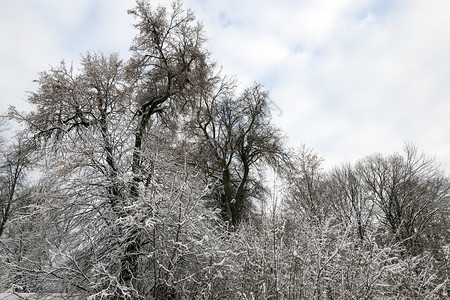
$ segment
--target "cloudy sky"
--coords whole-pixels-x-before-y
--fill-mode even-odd
[[[450,174],[450,0],[406,0],[402,1],[374,0],[231,0],[225,1],[185,0],[185,6],[192,9],[203,23],[209,40],[208,47],[212,55],[223,67],[224,72],[236,76],[243,87],[258,81],[267,88],[276,107],[273,112],[275,122],[287,133],[289,145],[294,146],[304,143],[326,159],[326,167],[344,162],[356,160],[374,152],[389,153],[401,150],[405,142],[411,142],[440,161],[446,171]],[[26,92],[37,88],[32,82],[40,72],[56,65],[62,60],[77,62],[80,56],[88,51],[119,52],[123,58],[129,57],[128,48],[134,35],[133,20],[127,13],[127,9],[134,7],[135,0],[16,0],[3,1],[0,12],[0,109],[3,113],[10,104],[27,110]],[[169,1],[153,1],[154,5]]]

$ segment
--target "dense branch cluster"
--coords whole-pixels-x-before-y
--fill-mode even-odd
[[[272,122],[269,94],[261,85],[255,84],[237,93],[236,82],[218,71],[204,46],[206,41],[201,23],[177,1],[170,7],[153,8],[145,1],[138,1],[136,7],[128,12],[136,18],[137,35],[131,47],[132,58],[125,62],[115,54],[89,53],[83,56],[78,69],[63,63],[40,74],[37,90],[29,95],[32,112],[22,113],[11,107],[8,117],[23,124],[24,129],[11,144],[1,143],[0,176],[0,291],[41,299],[178,299],[444,299],[449,293],[450,258],[449,211],[450,182],[434,159],[420,153],[413,145],[406,145],[404,153],[370,155],[354,164],[344,164],[329,171],[321,169],[322,158],[303,145],[296,151],[285,148],[283,134]],[[265,178],[269,170],[275,171],[277,187],[270,189]]]

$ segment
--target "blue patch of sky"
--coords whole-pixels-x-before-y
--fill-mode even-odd
[[[203,12],[203,14],[206,14],[205,19],[212,19],[217,20],[221,27],[226,28],[232,25],[232,19],[236,17],[230,15],[226,11],[220,10],[216,12],[213,6],[218,4],[213,3],[211,10],[211,2],[208,0],[193,0],[191,1],[186,1],[187,3],[186,8],[193,9],[193,11],[198,20],[203,22],[205,20],[201,18],[199,12]]]
[[[219,20],[221,27],[226,28],[232,25],[232,21],[231,20],[227,14],[223,12],[220,12],[219,16]]]
[[[305,53],[307,50],[307,48],[305,44],[304,43],[300,41],[296,41],[291,47],[291,49],[294,55],[297,54]]]
[[[387,0],[375,0],[368,5],[363,7],[355,13],[355,18],[360,21],[364,20],[370,15],[374,17],[379,21],[387,20],[391,15],[392,11],[396,10],[396,5],[395,1]]]
[[[280,80],[276,70],[270,70],[270,72],[267,72],[258,77],[256,81],[259,83],[261,83],[267,90],[271,90],[277,86],[278,86]]]

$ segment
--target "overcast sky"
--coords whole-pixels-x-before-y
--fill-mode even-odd
[[[237,77],[242,86],[260,82],[270,91],[271,99],[279,109],[274,109],[274,120],[288,136],[289,145],[296,146],[304,143],[325,158],[327,167],[348,161],[352,162],[374,152],[389,153],[401,151],[405,142],[411,142],[440,161],[446,171],[450,174],[450,0],[436,0],[375,1],[367,0],[290,0],[231,0],[225,1],[185,0],[185,6],[192,9],[203,24],[209,40],[208,47],[212,55],[223,67],[224,72]],[[10,104],[26,110],[26,92],[37,88],[31,81],[37,78],[39,72],[59,64],[61,60],[78,62],[80,55],[88,51],[119,52],[124,59],[129,56],[128,49],[135,34],[132,17],[127,14],[127,9],[134,8],[134,0],[15,0],[2,2],[0,14],[0,109],[3,113]],[[151,1],[155,4],[169,1]]]

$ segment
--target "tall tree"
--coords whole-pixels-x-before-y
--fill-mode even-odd
[[[194,121],[196,130],[196,142],[198,146],[198,153],[203,171],[210,182],[216,182],[216,189],[215,200],[222,212],[224,219],[234,226],[238,225],[244,215],[250,212],[252,200],[263,198],[263,187],[258,177],[258,171],[263,171],[267,164],[275,166],[276,162],[284,157],[283,140],[281,133],[271,122],[269,95],[259,84],[246,89],[239,97],[235,97],[232,82],[222,81],[218,87],[215,94],[206,98]]]
[[[147,168],[141,155],[144,144],[144,135],[148,128],[152,115],[166,111],[175,111],[186,106],[192,106],[195,92],[201,89],[206,89],[207,80],[213,66],[208,60],[207,52],[204,48],[205,38],[201,24],[196,22],[192,12],[182,10],[182,2],[173,2],[170,14],[164,6],[153,11],[148,3],[144,1],[138,1],[135,9],[129,12],[139,20],[135,26],[139,32],[131,48],[133,55],[131,66],[134,83],[136,87],[136,102],[135,115],[137,121],[135,127],[132,166],[133,180],[136,185],[143,181],[142,173]],[[170,116],[176,117],[176,113]]]
[[[129,230],[115,220],[126,218],[131,212],[128,208],[145,196],[141,191],[150,186],[153,181],[155,157],[151,156],[152,148],[158,146],[153,140],[158,127],[163,128],[161,121],[169,113],[173,118],[196,100],[192,95],[199,85],[204,84],[210,69],[207,52],[203,47],[205,41],[202,28],[190,11],[184,11],[180,2],[174,2],[169,10],[163,7],[153,10],[146,1],[138,1],[136,8],[129,12],[136,17],[138,33],[131,48],[133,58],[125,64],[114,54],[109,57],[98,54],[88,54],[82,58],[81,68],[78,72],[63,62],[59,67],[43,72],[37,81],[39,90],[31,94],[28,101],[36,107],[31,113],[21,114],[13,108],[9,111],[11,117],[24,123],[30,136],[38,144],[46,162],[47,174],[61,178],[60,192],[65,191],[66,208],[75,220],[85,220],[89,217],[99,222],[97,227],[104,229],[102,234],[108,233],[111,241],[104,244],[123,249],[123,254],[119,257],[118,278],[119,282],[133,291],[136,287],[140,248],[143,243],[139,230]],[[73,233],[77,233],[78,221],[68,221]],[[108,250],[103,248],[102,253],[106,257]],[[124,234],[120,241],[113,240]]]

